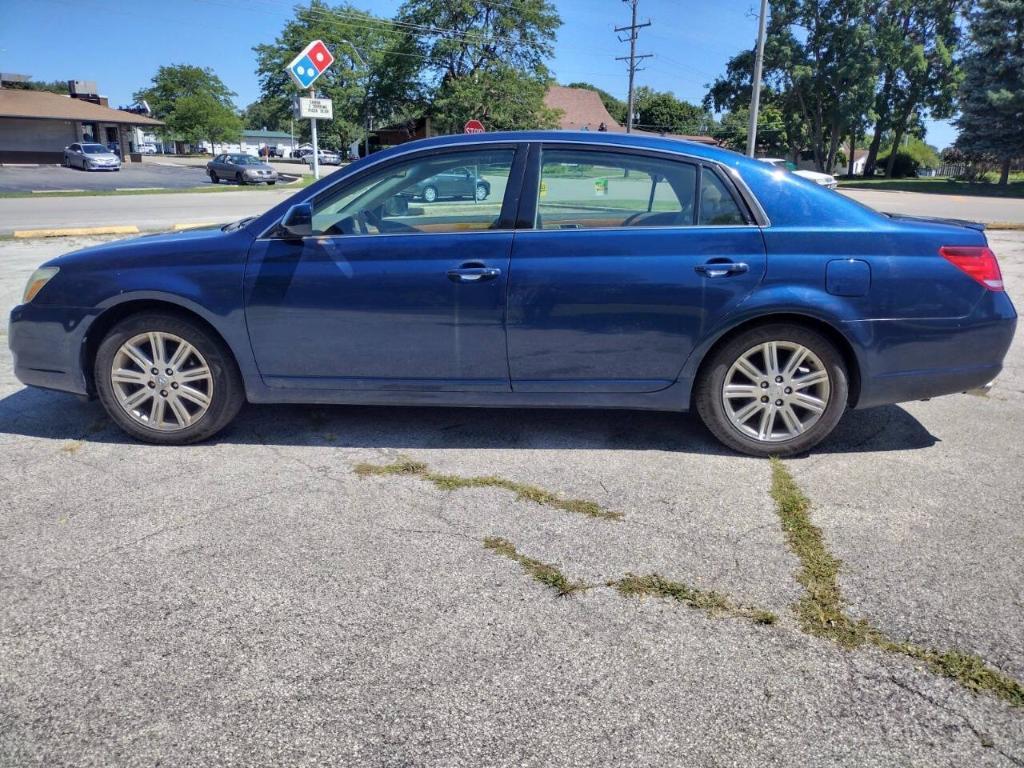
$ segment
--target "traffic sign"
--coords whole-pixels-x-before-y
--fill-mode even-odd
[[[333,102],[329,99],[300,97],[298,100],[298,117],[303,118],[333,119]]]
[[[309,88],[333,62],[334,58],[324,43],[320,40],[315,40],[308,45],[289,63],[287,70],[293,81],[302,89]]]
[[[471,119],[465,123],[464,132],[468,134],[479,133],[485,132],[485,128],[481,121],[475,119]]]

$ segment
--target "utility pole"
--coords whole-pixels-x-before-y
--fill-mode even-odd
[[[752,84],[752,95],[750,111],[750,121],[748,131],[747,150],[746,154],[753,159],[755,153],[755,149],[761,84],[762,76],[763,60],[766,32],[767,0],[761,0],[760,7],[759,27]]]
[[[626,130],[629,134],[633,128],[635,109],[634,86],[636,72],[642,69],[637,66],[637,62],[653,56],[649,54],[636,54],[636,44],[639,29],[652,25],[649,20],[638,25],[637,20],[638,0],[623,0],[631,5],[631,25],[615,28],[615,32],[629,31],[629,36],[625,38],[619,37],[619,42],[630,42],[630,53],[628,57],[615,57],[619,61],[628,61],[629,80],[628,85],[628,109]]]

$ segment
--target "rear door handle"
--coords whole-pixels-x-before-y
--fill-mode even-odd
[[[745,273],[749,270],[749,266],[745,263],[727,262],[718,263],[712,262],[710,263],[695,265],[694,270],[699,274],[708,278],[716,278]]]
[[[457,283],[473,283],[493,280],[501,275],[501,269],[496,267],[464,267],[447,270],[448,279]]]

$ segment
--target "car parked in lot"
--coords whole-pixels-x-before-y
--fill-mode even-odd
[[[64,149],[63,166],[71,168],[80,168],[84,170],[102,170],[119,171],[121,167],[121,160],[119,156],[104,145],[96,143],[83,142],[70,144]]]
[[[837,189],[838,183],[834,176],[830,174],[807,170],[799,169],[793,162],[778,158],[762,158],[761,161],[772,166],[790,171],[796,175],[800,176],[829,189]]]
[[[263,183],[274,185],[278,180],[278,173],[273,167],[250,155],[225,153],[217,156],[207,164],[207,172],[212,182],[217,183],[221,180],[233,180],[242,185]]]
[[[210,437],[228,424],[244,402],[623,408],[680,411],[694,409],[724,445],[754,455],[786,455],[808,450],[829,435],[845,411],[971,390],[986,385],[1000,372],[1017,320],[980,224],[880,214],[806,180],[727,150],[665,138],[593,132],[525,132],[441,137],[403,144],[325,178],[262,214],[223,227],[124,240],[73,252],[48,262],[33,274],[8,326],[16,376],[26,384],[98,397],[114,421],[133,437],[155,443],[184,444]],[[414,206],[407,200],[423,181],[470,166],[483,168],[501,194],[475,205]]]
[[[412,187],[409,197],[421,199],[431,203],[443,198],[452,199],[474,198],[479,201],[485,200],[490,194],[490,184],[487,180],[480,178],[478,172],[465,167],[458,167],[419,182]]]
[[[330,165],[337,166],[341,164],[341,155],[331,150],[320,150],[317,154],[319,165]],[[313,152],[311,150],[303,156],[304,161],[311,167],[313,163]]]
[[[157,154],[157,148],[155,144],[148,143],[140,144],[139,151],[142,154]]]

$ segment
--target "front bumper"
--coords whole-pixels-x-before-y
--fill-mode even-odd
[[[95,310],[86,308],[72,308],[25,304],[17,306],[11,311],[8,332],[9,346],[13,356],[15,376],[24,384],[83,395],[89,395],[89,386],[83,364],[83,352],[87,330],[95,316]]]

